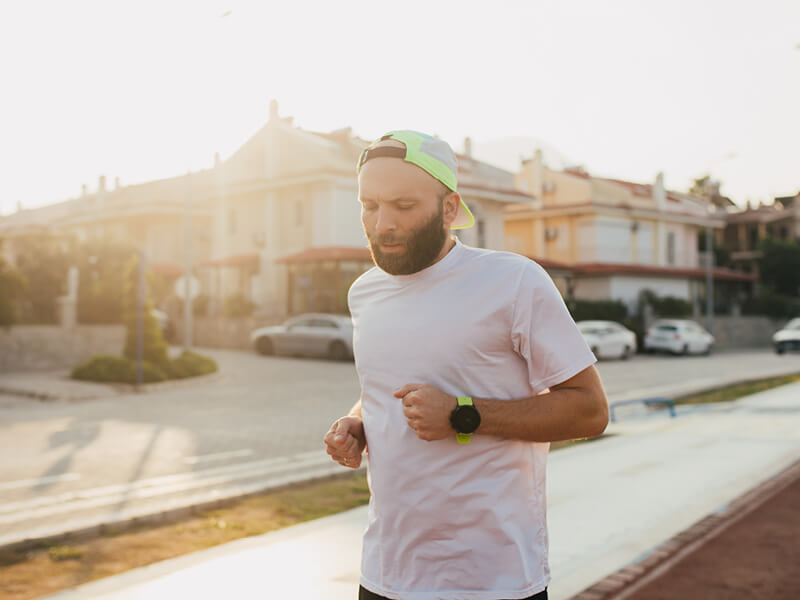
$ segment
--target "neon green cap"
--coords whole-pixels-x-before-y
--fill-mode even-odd
[[[400,158],[422,169],[445,185],[450,190],[457,192],[457,176],[458,164],[455,154],[450,146],[444,141],[422,133],[410,130],[398,130],[389,132],[373,142],[362,152],[357,165],[357,172],[360,172],[362,166],[371,159],[381,157],[391,157]],[[450,229],[468,228],[474,225],[474,217],[462,198],[459,210]],[[397,141],[403,144],[404,148],[392,146],[378,146],[379,143],[389,139]]]

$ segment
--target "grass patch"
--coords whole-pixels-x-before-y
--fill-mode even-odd
[[[692,394],[674,399],[676,404],[694,404],[728,402],[752,394],[800,381],[800,373],[795,374],[779,376],[755,380],[718,388],[695,394]]]
[[[129,529],[111,528],[77,546],[55,546],[16,551],[0,551],[0,600],[25,600],[39,597],[150,564],[246,537],[259,535],[291,525],[344,511],[368,503],[369,493],[365,473],[351,473],[335,479],[299,484],[276,491],[234,500],[220,508],[201,512],[176,522],[136,526]]]

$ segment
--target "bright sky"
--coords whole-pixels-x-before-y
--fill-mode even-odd
[[[0,172],[0,215],[77,196],[83,182],[96,189],[98,174],[126,185],[211,166],[216,151],[225,159],[267,121],[269,99],[278,99],[281,113],[303,128],[326,131],[349,126],[361,137],[372,138],[392,128],[412,128],[440,135],[460,151],[465,136],[472,136],[475,154],[514,168],[519,152],[529,155],[541,143],[552,163],[582,164],[593,174],[649,183],[662,170],[669,189],[687,190],[692,178],[708,172],[723,182],[722,191],[739,203],[798,193],[800,182],[800,1],[654,0],[385,1],[103,0],[3,0],[0,4]]]

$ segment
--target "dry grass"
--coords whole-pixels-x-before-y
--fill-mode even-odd
[[[45,546],[32,550],[16,552],[0,552],[0,600],[19,600],[35,598],[153,563],[242,538],[261,534],[304,521],[329,515],[367,503],[369,495],[365,477],[361,472],[337,479],[298,485],[281,490],[237,500],[222,508],[202,513],[170,524],[141,526],[124,531],[109,531],[104,535],[71,545]]]
[[[706,391],[701,393],[688,395],[675,400],[675,404],[692,404],[726,402],[735,400],[742,397],[781,386],[800,381],[800,373],[794,374],[760,379]]]

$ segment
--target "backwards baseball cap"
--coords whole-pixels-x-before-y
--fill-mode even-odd
[[[384,157],[400,158],[419,167],[438,180],[453,192],[457,192],[457,159],[451,147],[444,141],[422,133],[410,130],[398,130],[389,132],[373,142],[361,153],[357,167],[359,173],[364,164],[373,158]],[[471,227],[474,223],[474,217],[465,203],[461,198],[459,210],[454,221],[451,225],[451,229],[458,229]],[[392,140],[402,143],[404,147],[393,146],[389,145],[379,146],[381,141]]]

